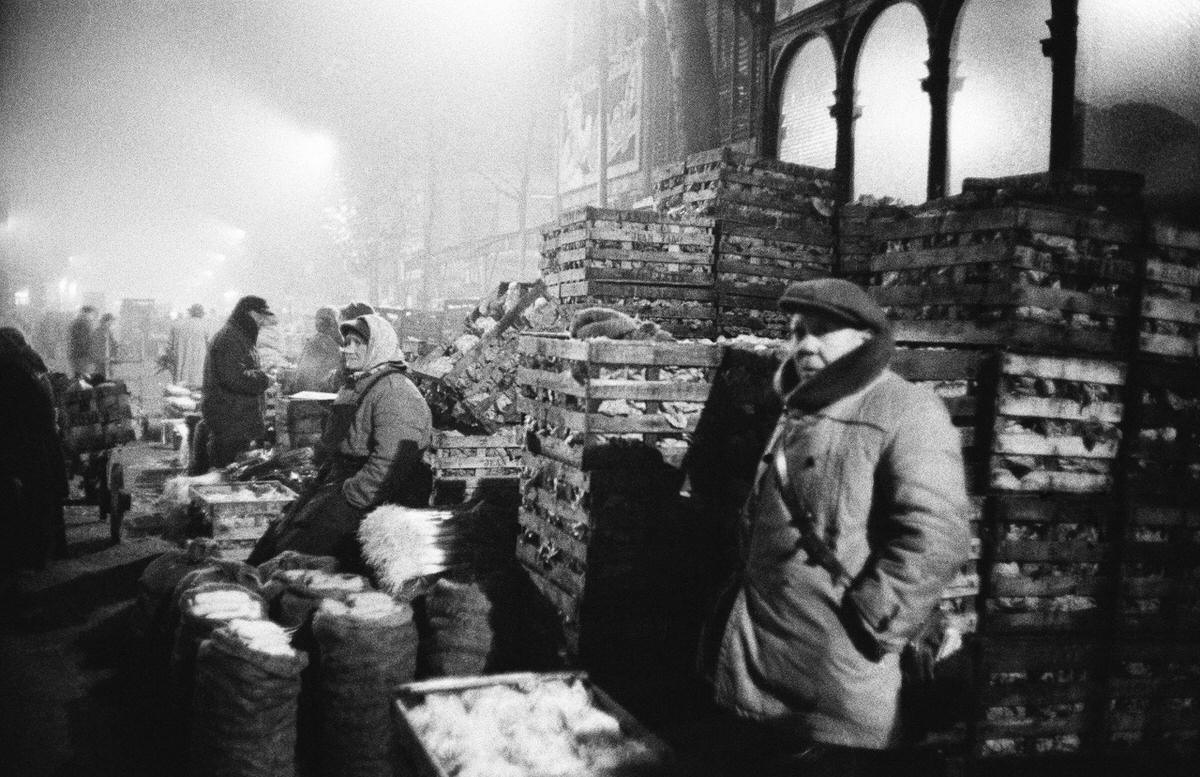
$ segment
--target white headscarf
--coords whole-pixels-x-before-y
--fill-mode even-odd
[[[343,335],[350,326],[355,330],[360,330],[364,324],[369,335],[367,340],[363,366],[358,372],[362,374],[388,362],[403,360],[399,348],[398,338],[390,322],[378,314],[368,314],[343,324]]]

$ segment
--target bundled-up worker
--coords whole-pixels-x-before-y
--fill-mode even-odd
[[[266,435],[264,415],[265,405],[264,393],[269,384],[269,378],[261,368],[256,346],[260,328],[273,320],[273,314],[265,300],[257,296],[245,296],[237,302],[227,322],[213,338],[209,346],[204,365],[201,412],[207,435],[208,464],[221,468],[236,460],[237,456]]]
[[[342,570],[360,571],[364,569],[356,531],[368,511],[383,503],[426,506],[430,489],[430,474],[421,457],[431,440],[432,420],[428,404],[405,374],[406,368],[399,351],[396,333],[387,319],[371,313],[341,324],[340,331],[346,342],[342,348],[349,377],[336,398],[318,452],[321,470],[314,488],[295,503],[288,513],[263,536],[247,561],[257,565],[285,550],[338,557]]]
[[[968,554],[967,504],[959,439],[942,402],[933,392],[907,382],[889,369],[895,346],[885,314],[863,290],[843,280],[824,279],[791,284],[780,300],[781,310],[790,315],[790,351],[775,376],[775,388],[785,405],[741,517],[741,568],[718,613],[711,667],[718,703],[742,718],[743,742],[755,741],[756,774],[857,775],[875,773],[885,765],[886,752],[902,741],[899,652],[925,620]]]

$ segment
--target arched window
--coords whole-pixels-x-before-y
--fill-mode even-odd
[[[952,43],[949,131],[948,192],[959,192],[965,177],[995,177],[1048,170],[1049,156],[1051,88],[1051,61],[1042,54],[1040,40],[1047,35],[1045,20],[1051,16],[1050,0],[1008,0],[1002,4],[991,0],[968,0],[960,15]]]
[[[778,158],[784,161],[832,169],[836,162],[837,126],[830,113],[836,86],[835,59],[829,43],[824,38],[816,38],[803,45],[790,62],[780,91],[780,114],[778,138]]]
[[[866,36],[856,72],[856,103],[862,111],[854,126],[855,152],[854,193],[895,197],[909,203],[920,203],[926,200],[930,126],[930,104],[921,87],[921,80],[927,76],[928,34],[924,18],[915,5],[905,2],[887,8],[873,24]]]
[[[1081,137],[1080,162],[1085,167],[1131,170],[1146,176],[1145,196],[1148,209],[1193,224],[1200,224],[1200,45],[1200,4],[1193,0],[1157,0],[1151,3],[1114,3],[1109,0],[1079,0],[1076,123]]]

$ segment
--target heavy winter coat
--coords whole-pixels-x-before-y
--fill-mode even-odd
[[[265,434],[264,411],[264,392],[270,383],[267,375],[261,370],[256,348],[257,326],[247,313],[232,317],[212,340],[204,365],[202,415],[212,435],[216,437],[235,437],[246,440],[259,439]]]
[[[341,390],[334,404],[335,415],[339,406],[353,405],[355,409],[345,434],[337,444],[336,452],[341,458],[363,462],[360,469],[342,485],[342,493],[352,506],[363,509],[400,498],[403,485],[431,441],[432,431],[431,412],[422,395],[405,375],[402,362],[398,362],[398,341],[394,330],[386,320],[376,315],[362,316],[371,331],[364,360],[366,368],[355,375],[351,384]]]
[[[189,316],[177,322],[171,331],[171,348],[175,357],[173,380],[178,385],[199,389],[203,384],[204,364],[209,344],[209,328],[203,317]]]
[[[784,447],[792,490],[814,515],[816,529],[854,580],[848,591],[797,547],[798,525],[780,497],[780,482],[768,464],[761,465],[756,488],[742,516],[742,570],[721,638],[714,676],[717,701],[743,715],[768,722],[801,740],[877,750],[896,745],[900,736],[898,653],[935,604],[944,587],[968,556],[965,490],[959,438],[940,399],[886,369],[863,387],[816,410],[789,407],[777,424],[772,444]]]
[[[336,391],[341,379],[341,367],[342,363],[336,315],[332,309],[322,308],[317,311],[316,320],[316,333],[306,341],[297,364],[295,390],[328,391]]]

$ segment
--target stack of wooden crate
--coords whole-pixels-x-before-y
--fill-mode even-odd
[[[998,208],[953,210],[943,207],[906,219],[885,222],[882,237],[885,250],[869,262],[871,294],[895,322],[898,341],[1003,346],[1044,353],[1125,355],[1132,327],[1133,305],[1141,226],[1136,222],[1044,207],[1014,205]]]
[[[717,240],[715,273],[718,333],[729,336],[748,334],[769,337],[786,337],[786,320],[777,310],[777,300],[789,281],[830,276],[834,267],[832,215],[838,187],[834,171],[787,163],[722,148],[689,156],[685,161],[660,171],[661,178],[654,194],[656,209],[674,219],[713,218]]]
[[[57,398],[62,417],[63,439],[68,450],[77,453],[103,450],[134,441],[136,437],[129,394],[123,381],[111,381],[92,386],[77,381]]]
[[[671,553],[670,515],[683,476],[675,466],[687,449],[687,436],[694,430],[721,354],[719,345],[679,342],[575,340],[545,336],[522,336],[520,346],[523,361],[517,377],[528,430],[517,555],[537,587],[560,610],[572,650],[588,652],[587,643],[611,653],[617,641],[615,631],[626,637],[640,632],[642,643],[661,627],[661,618],[652,615],[664,558]]]
[[[716,300],[713,284],[713,226],[710,219],[672,220],[651,211],[618,210],[589,207],[564,214],[556,224],[544,230],[541,269],[549,297],[571,313],[590,306],[603,306],[658,323],[677,337],[710,337],[715,334]]]

